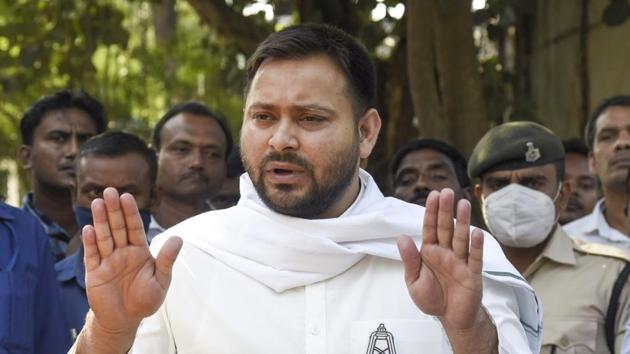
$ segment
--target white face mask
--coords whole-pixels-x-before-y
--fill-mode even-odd
[[[484,219],[492,234],[500,244],[511,247],[526,248],[536,246],[546,239],[557,220],[554,202],[559,195],[560,187],[553,201],[547,194],[513,183],[493,193],[483,200],[482,210]]]

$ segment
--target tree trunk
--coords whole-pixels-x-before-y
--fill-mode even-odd
[[[478,141],[487,131],[488,126],[481,82],[473,39],[473,25],[470,1],[449,0],[447,1],[433,1],[436,10],[435,25],[436,33],[435,40],[436,54],[444,112],[449,122],[449,131],[452,143],[460,149],[465,155],[470,153]]]
[[[428,137],[450,141],[448,123],[443,113],[439,96],[439,88],[436,81],[435,60],[435,35],[434,31],[435,27],[434,15],[435,11],[435,4],[433,0],[427,1],[408,1],[405,15],[407,23],[407,68],[411,98],[418,123],[418,130],[419,136]]]

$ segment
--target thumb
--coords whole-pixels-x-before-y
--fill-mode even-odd
[[[404,273],[405,281],[408,286],[418,279],[422,262],[421,255],[412,238],[408,236],[402,236],[397,239],[397,244],[404,268]]]
[[[178,255],[183,245],[183,240],[179,237],[175,236],[170,238],[164,243],[157,256],[155,264],[155,275],[158,281],[164,289],[168,288],[170,284],[173,266]]]

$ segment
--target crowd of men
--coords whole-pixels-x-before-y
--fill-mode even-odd
[[[288,28],[266,38],[248,62],[243,123],[240,132],[240,148],[234,146],[225,118],[199,102],[185,102],[172,107],[155,125],[150,145],[132,133],[108,131],[104,107],[86,92],[63,90],[35,101],[22,117],[19,159],[30,174],[32,189],[24,198],[21,211],[0,202],[0,353],[253,353],[630,353],[630,95],[607,98],[594,110],[582,139],[561,140],[554,132],[536,122],[508,122],[488,130],[468,158],[447,142],[426,138],[407,142],[390,160],[393,197],[384,197],[363,166],[376,142],[382,122],[374,105],[374,68],[365,50],[354,38],[330,26],[307,25]]]

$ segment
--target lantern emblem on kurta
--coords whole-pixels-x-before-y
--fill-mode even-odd
[[[367,354],[396,354],[396,351],[394,343],[394,338],[392,333],[388,332],[384,324],[380,323],[376,331],[372,332],[370,336],[367,352]]]

